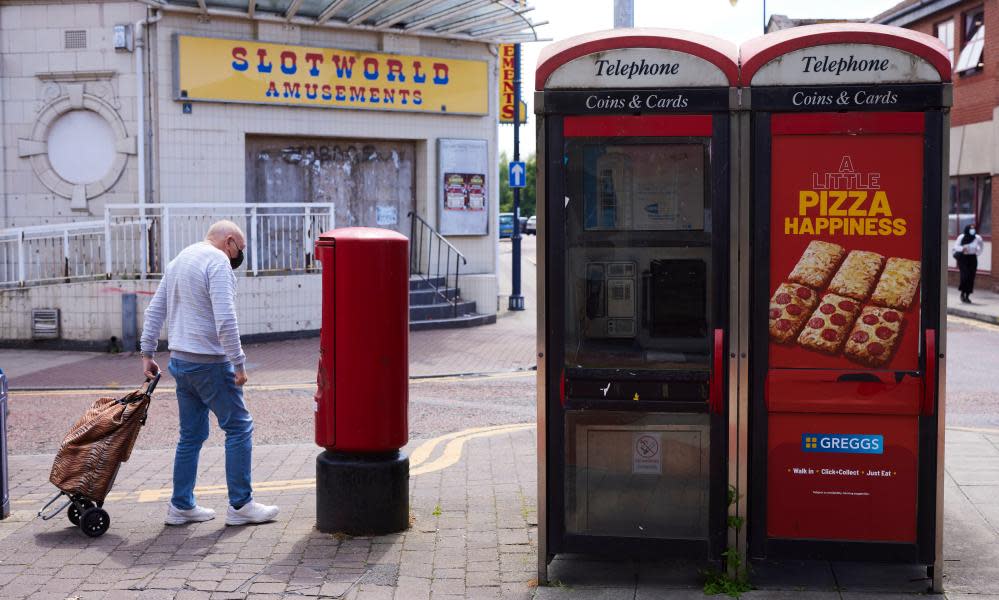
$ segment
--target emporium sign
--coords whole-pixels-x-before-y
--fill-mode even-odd
[[[486,62],[445,58],[397,55],[190,36],[175,36],[176,96],[179,101],[204,101],[397,111],[468,114],[488,114],[488,79]]]

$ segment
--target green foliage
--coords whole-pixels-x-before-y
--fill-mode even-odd
[[[739,598],[741,594],[750,591],[752,587],[747,580],[747,570],[742,557],[737,550],[730,548],[722,553],[725,560],[725,571],[712,570],[705,573],[706,580],[703,589],[705,595],[712,595],[723,594],[735,598]],[[728,527],[736,531],[740,530],[744,524],[744,517],[728,516]],[[729,507],[735,504],[739,497],[738,492],[733,486],[729,486],[727,497]]]
[[[433,516],[439,516],[442,514],[442,510],[440,505],[439,504],[435,506],[433,510],[432,513]]]
[[[520,194],[520,213],[522,217],[528,217],[536,214],[536,189],[537,167],[536,155],[533,154],[526,159],[526,178],[525,185]],[[500,156],[499,172],[500,192],[500,212],[513,212],[513,191],[509,186],[508,164],[511,159],[504,151]]]

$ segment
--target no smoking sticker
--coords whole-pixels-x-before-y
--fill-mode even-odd
[[[633,434],[633,474],[647,474],[662,475],[662,457],[661,434],[644,432]]]

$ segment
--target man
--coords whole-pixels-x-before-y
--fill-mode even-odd
[[[215,510],[196,505],[194,493],[200,450],[209,433],[209,410],[214,413],[225,434],[225,463],[229,502],[226,519],[227,526],[271,521],[277,516],[278,507],[253,502],[251,482],[252,419],[244,404],[241,386],[247,381],[235,310],[236,280],[233,271],[241,265],[246,244],[244,234],[234,222],[222,220],[210,226],[204,241],[189,246],[168,264],[159,286],[146,311],[141,343],[144,375],[151,377],[160,371],[153,358],[164,319],[167,323],[170,357],[169,370],[175,379],[179,411],[180,435],[175,455],[172,496],[165,521],[168,525],[207,521],[215,518]]]

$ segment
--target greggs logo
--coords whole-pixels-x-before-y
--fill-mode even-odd
[[[804,433],[802,437],[802,451],[807,452],[878,454],[883,454],[884,442],[882,435],[860,434],[826,434]]]
[[[784,235],[836,234],[854,236],[903,236],[908,232],[906,219],[894,217],[887,192],[880,187],[880,173],[873,172],[863,173],[856,170],[850,155],[843,155],[838,172],[812,173],[812,189],[799,191],[798,216],[784,218]]]

